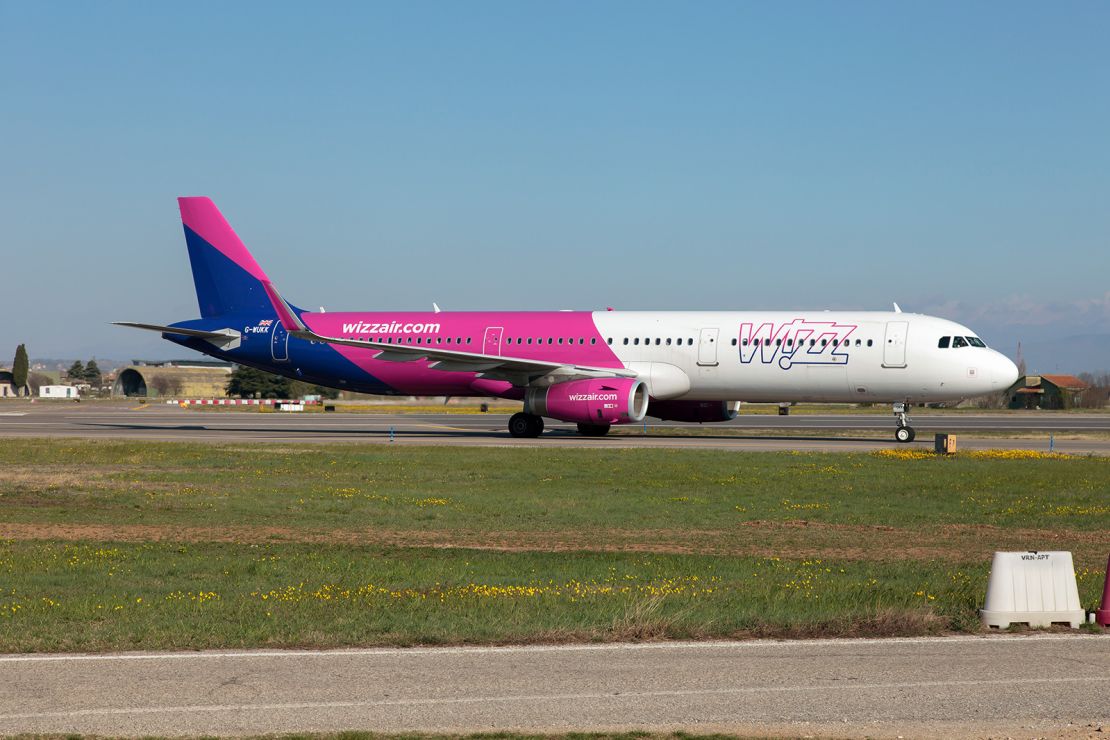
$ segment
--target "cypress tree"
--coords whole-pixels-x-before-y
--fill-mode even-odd
[[[21,343],[18,346],[15,355],[12,372],[13,378],[13,383],[16,394],[22,394],[27,384],[29,373],[29,362],[25,345]]]

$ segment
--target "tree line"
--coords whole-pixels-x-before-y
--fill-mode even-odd
[[[281,399],[293,399],[308,395],[318,395],[328,399],[338,398],[339,392],[334,389],[295,380],[246,366],[239,365],[235,368],[226,386],[226,395],[244,398]]]
[[[87,363],[83,364],[78,360],[74,361],[67,371],[67,377],[72,382],[84,382],[95,388],[102,384],[102,374],[94,358],[90,359]]]

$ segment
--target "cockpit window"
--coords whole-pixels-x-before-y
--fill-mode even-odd
[[[952,338],[948,336],[944,336],[946,337],[941,337],[938,343],[938,348],[949,348],[951,339]]]
[[[964,337],[956,336],[953,339],[952,346],[955,348],[965,347],[969,345],[968,344]]]
[[[980,339],[976,337],[970,336],[966,338],[970,345],[976,347],[986,347],[985,343]]]

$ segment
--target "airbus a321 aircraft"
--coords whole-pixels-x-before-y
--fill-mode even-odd
[[[899,312],[785,311],[703,312],[607,311],[487,312],[310,312],[287,303],[209,198],[185,196],[179,203],[201,317],[168,325],[123,322],[119,324],[161,332],[163,338],[214,357],[328,387],[373,394],[483,396],[522,401],[523,410],[511,416],[507,427],[513,437],[536,437],[543,431],[544,417],[575,423],[583,435],[605,435],[613,424],[639,423],[646,417],[685,422],[723,422],[736,417],[740,401],[891,402],[899,443],[915,439],[907,411],[913,403],[951,401],[1006,389],[1016,381],[1019,370],[1006,356],[988,348],[970,328],[936,317]]]

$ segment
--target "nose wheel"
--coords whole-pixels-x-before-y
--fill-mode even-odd
[[[897,421],[897,428],[895,434],[895,439],[901,443],[908,443],[913,441],[916,435],[915,431],[909,424],[909,413],[908,415],[909,402],[905,403],[897,403],[893,404],[893,411]]]
[[[525,438],[536,438],[542,433],[544,426],[543,418],[537,415],[518,412],[511,416],[508,423],[508,429],[512,437]]]

